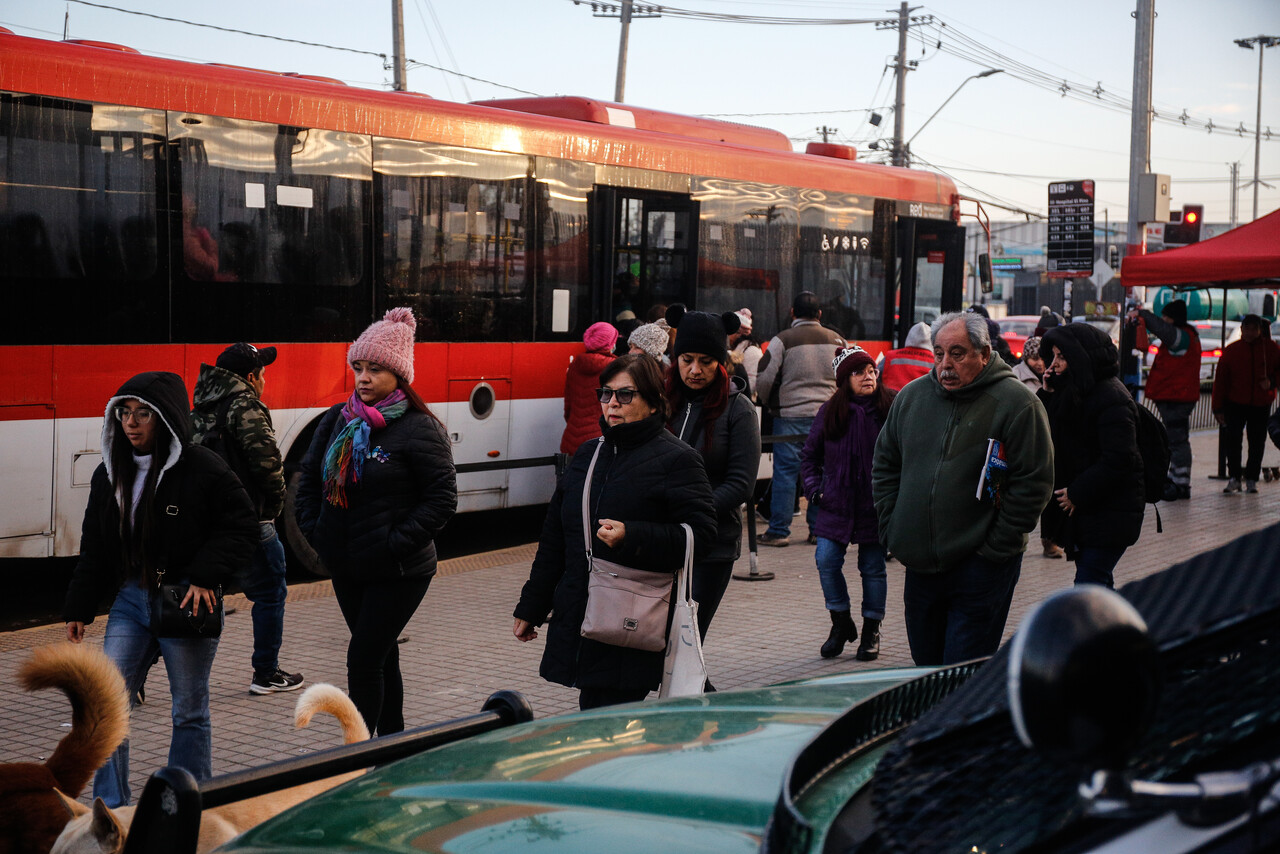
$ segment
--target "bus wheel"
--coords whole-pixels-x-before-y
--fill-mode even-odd
[[[295,468],[291,471],[286,470],[287,489],[281,523],[288,554],[288,566],[295,568],[300,568],[318,577],[329,577],[329,573],[301,531],[296,520],[295,508],[301,475],[300,469]]]

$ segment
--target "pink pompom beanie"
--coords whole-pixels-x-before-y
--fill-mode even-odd
[[[618,331],[612,324],[601,321],[590,325],[584,334],[584,345],[588,351],[597,351],[608,352],[613,350],[618,337]]]
[[[414,346],[416,323],[411,309],[403,307],[389,309],[383,319],[370,325],[349,348],[347,356],[348,364],[358,360],[372,361],[385,367],[407,382],[412,384],[414,377]]]

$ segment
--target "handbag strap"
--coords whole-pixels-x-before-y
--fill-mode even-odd
[[[589,502],[593,473],[603,442],[603,436],[598,441],[587,471],[582,493],[582,510],[584,545],[586,556],[590,563],[593,551],[591,543]]]
[[[677,594],[680,601],[692,602],[691,589],[694,546],[694,539],[691,527],[686,523],[679,523],[684,530],[686,544],[684,562],[680,577]]]

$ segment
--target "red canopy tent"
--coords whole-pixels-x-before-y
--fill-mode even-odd
[[[1125,287],[1148,286],[1276,287],[1280,282],[1280,208],[1259,219],[1198,243],[1149,255],[1125,257],[1122,262],[1121,281]]]

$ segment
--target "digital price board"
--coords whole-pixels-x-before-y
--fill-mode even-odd
[[[1094,182],[1090,180],[1052,182],[1048,186],[1048,206],[1049,212],[1047,246],[1047,275],[1053,278],[1085,277],[1092,276],[1094,256]]]

